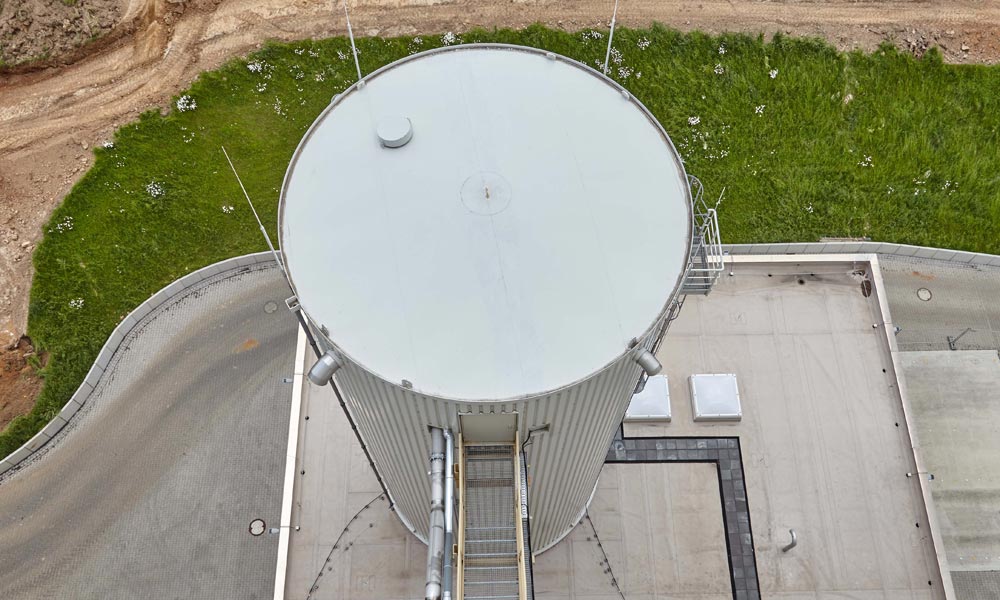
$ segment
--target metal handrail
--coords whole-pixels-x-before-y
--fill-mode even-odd
[[[709,207],[704,197],[704,187],[697,177],[689,175],[690,186],[693,194],[692,201],[692,213],[694,225],[691,243],[692,250],[687,267],[683,287],[689,292],[696,289],[708,292],[725,269],[722,246],[716,207]]]
[[[526,600],[527,596],[525,542],[523,535],[523,520],[526,516],[522,502],[520,449],[519,434],[515,432],[513,459],[514,459],[514,506],[516,534],[518,573],[518,595],[520,600]]]
[[[464,582],[465,526],[466,522],[465,501],[465,458],[463,438],[460,432],[457,437],[458,460],[456,464],[458,479],[458,509],[459,517],[458,536],[456,556],[456,590],[455,599],[464,600]]]

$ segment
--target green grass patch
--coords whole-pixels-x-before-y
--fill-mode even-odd
[[[617,29],[612,75],[640,98],[669,131],[690,172],[700,177],[710,198],[727,188],[720,219],[724,242],[812,241],[822,236],[867,236],[879,240],[1000,253],[1000,144],[1000,67],[944,65],[934,50],[920,61],[886,46],[874,54],[840,53],[820,41],[777,37],[771,41],[743,35],[710,36],[655,27],[649,30]],[[43,390],[33,413],[15,420],[0,437],[0,456],[14,450],[53,417],[79,385],[116,323],[152,293],[190,271],[231,256],[266,249],[219,147],[225,144],[273,237],[276,233],[277,201],[283,174],[300,137],[331,98],[355,81],[348,41],[338,38],[276,45],[202,75],[189,89],[164,117],[154,111],[117,131],[111,147],[96,149],[96,162],[54,213],[34,257],[36,274],[31,292],[29,333],[37,347],[50,353]],[[595,65],[604,59],[606,32],[565,33],[534,26],[524,30],[475,31],[459,36],[461,42],[494,41],[542,47]],[[443,44],[440,35],[420,38],[358,39],[362,69],[366,73],[403,56]]]

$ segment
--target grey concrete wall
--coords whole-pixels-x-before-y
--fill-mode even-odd
[[[988,254],[937,248],[878,242],[841,242],[836,242],[752,244],[725,244],[722,249],[734,255],[814,254],[880,254],[933,259],[963,264],[993,266],[1000,266],[1000,256]]]
[[[223,272],[254,264],[271,262],[275,259],[270,252],[261,252],[227,259],[210,265],[184,276],[161,289],[137,307],[122,320],[109,337],[83,382],[59,413],[38,433],[22,446],[0,461],[0,474],[13,468],[39,450],[61,431],[87,402],[124,339],[146,316],[172,298],[204,280],[215,276]]]

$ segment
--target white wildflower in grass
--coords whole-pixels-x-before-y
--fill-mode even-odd
[[[633,68],[625,66],[620,66],[617,71],[620,79],[628,79],[633,73]]]
[[[613,64],[617,65],[621,65],[624,59],[622,53],[616,48],[612,47],[610,53],[610,59]]]
[[[69,306],[74,309],[78,310],[82,308],[84,304],[84,299],[80,298],[74,298],[69,301]]]
[[[115,144],[111,141],[105,141],[101,146],[105,149],[113,149]]]
[[[720,45],[718,49],[718,54],[721,55],[727,54],[726,53],[726,49],[724,44],[720,44]]]
[[[714,74],[720,75],[724,74],[725,70],[721,63],[717,63],[719,64],[716,64],[713,70]]]
[[[222,205],[221,210],[222,208],[222,212],[226,214],[230,214],[234,212],[235,210],[234,206],[230,205]]]
[[[637,41],[637,46],[640,50],[644,50],[650,46],[651,42],[648,38],[644,37]]]
[[[338,49],[337,53],[338,59],[342,61],[346,60],[349,56],[342,51]]]
[[[250,72],[255,73],[261,73],[264,68],[264,63],[258,60],[254,60],[247,63],[247,68]]]
[[[415,45],[422,45],[423,41],[421,37],[418,36],[413,38],[412,43]]]
[[[591,39],[595,40],[599,40],[603,38],[603,32],[592,30],[582,33],[584,41]]]
[[[308,53],[309,56],[313,58],[317,58],[321,55],[317,51],[310,49]]]
[[[156,198],[160,197],[164,195],[165,191],[163,187],[160,183],[153,180],[145,186],[146,191],[152,198]]]
[[[810,214],[814,212],[814,209],[811,203],[810,204],[806,206],[805,211]]]
[[[699,124],[700,122],[700,117],[698,116],[693,116],[688,118],[688,121],[689,125],[694,126]]]
[[[257,92],[261,93],[267,90],[267,84],[264,82],[260,82],[255,88]]]
[[[73,229],[73,216],[65,216],[64,219],[55,225],[55,231],[62,233]],[[52,232],[51,228],[49,231]]]
[[[772,79],[776,79],[776,78],[778,74],[778,69],[771,69],[768,74],[771,80]]]
[[[858,161],[858,166],[865,168],[869,168],[873,166],[872,159],[871,155],[866,155],[859,163]]]
[[[888,186],[887,187],[887,195],[889,195],[893,193],[894,192],[894,188],[890,185]]]
[[[640,72],[636,72],[635,77],[638,79],[640,79],[642,76],[641,70]]]
[[[299,55],[301,56],[305,51],[305,49],[303,48],[296,48],[293,52],[295,53],[293,54]]]
[[[843,102],[845,105],[850,103],[853,99],[854,98],[853,94],[849,93],[848,94],[844,96]]]
[[[276,99],[272,105],[274,112],[280,116],[284,117],[287,116],[287,112],[282,103],[280,99]]]
[[[319,72],[314,75],[314,80],[317,82],[321,82],[325,81],[325,77],[324,73],[320,72]]]
[[[179,112],[185,112],[195,110],[197,106],[195,99],[189,95],[183,95],[178,99],[176,103],[176,107]]]
[[[755,114],[758,115],[762,115],[766,106],[767,105],[759,105],[755,107]]]
[[[446,45],[450,45],[456,43],[457,37],[455,33],[449,31],[444,34],[441,39],[442,44]]]

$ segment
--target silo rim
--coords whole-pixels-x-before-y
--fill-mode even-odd
[[[447,53],[475,50],[506,50],[542,56],[577,68],[598,79],[618,92],[641,112],[667,145],[680,179],[686,208],[686,239],[690,242],[693,228],[690,184],[682,161],[668,134],[642,102],[611,78],[580,62],[541,49],[505,44],[488,43],[446,46],[411,55],[382,67],[334,98],[312,124],[300,142],[287,169],[281,190],[279,209],[279,236],[282,258],[287,267],[289,261],[285,246],[285,222],[288,190],[292,174],[308,142],[330,113],[379,77],[401,66],[424,58]],[[577,384],[592,377],[618,361],[631,351],[626,344],[622,344],[621,351],[611,360],[574,381],[543,389],[535,390],[512,396],[473,398],[448,396],[432,389],[422,389],[418,380],[413,391],[444,399],[459,401],[505,402],[554,393]],[[302,298],[289,268],[290,282],[306,314],[316,326],[317,333],[340,354],[363,370],[403,390],[403,383],[389,378],[370,368],[345,348],[319,330],[320,322],[313,318],[308,305],[309,299]],[[673,301],[677,297],[690,260],[690,243],[686,243],[683,259],[671,292],[666,298],[655,318],[645,329],[634,336],[641,341],[661,327]]]

